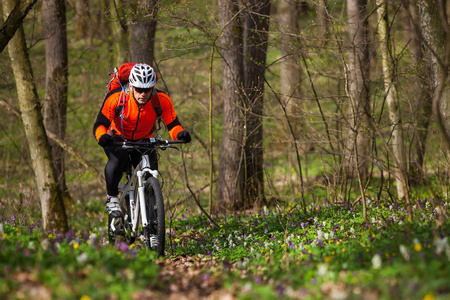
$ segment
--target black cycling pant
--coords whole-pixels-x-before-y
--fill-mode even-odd
[[[141,159],[141,153],[136,150],[126,150],[121,148],[121,146],[117,146],[108,146],[103,148],[109,160],[108,161],[105,167],[105,177],[107,193],[110,196],[117,196],[119,193],[118,189],[118,185],[122,177],[123,173],[126,169],[127,164],[129,163],[130,159],[134,167],[138,165]],[[148,152],[150,163],[152,170],[158,170],[158,163],[156,149]]]

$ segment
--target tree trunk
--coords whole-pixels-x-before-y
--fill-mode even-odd
[[[41,202],[42,215],[44,228],[48,230],[55,229],[64,232],[68,230],[67,218],[60,190],[57,184],[56,178],[52,164],[51,149],[44,128],[40,105],[33,79],[31,64],[28,55],[23,28],[21,25],[16,34],[9,43],[8,48],[17,89],[19,103],[26,136],[28,143]],[[10,11],[15,7],[16,0],[3,0],[3,11],[5,19]]]
[[[300,78],[302,69],[301,68],[301,58],[299,54],[300,50],[300,40],[294,36],[299,35],[300,31],[298,23],[299,9],[300,5],[298,0],[293,1],[281,0],[278,5],[279,29],[282,35],[280,48],[282,56],[280,77],[282,100],[287,112],[291,115],[297,115],[302,112],[300,108],[298,112],[296,108],[300,106],[299,102],[300,96]]]
[[[450,89],[447,81],[449,68],[450,56],[450,31],[446,13],[446,6],[444,1],[439,1],[437,6],[435,1],[427,0],[418,0],[416,3],[418,6],[420,14],[420,28],[427,50],[426,57],[431,71],[430,78],[432,84],[433,94],[433,110],[439,127],[450,150]]]
[[[426,78],[430,79],[431,70],[422,49],[422,44],[419,27],[420,22],[418,9],[416,5],[410,1],[404,1],[403,3],[406,7],[408,14],[408,25],[410,39],[409,41],[411,52],[415,67],[415,73],[418,75],[415,77],[418,87],[417,97],[411,101],[411,107],[415,125],[414,130],[414,136],[409,167],[409,176],[411,185],[419,185],[422,181],[423,175],[423,168],[427,138],[432,114],[432,105],[431,82],[427,81]],[[431,52],[424,46],[425,51],[427,54],[427,60],[431,59]]]
[[[90,19],[89,4],[88,0],[77,0],[75,1],[76,23],[76,34],[81,37],[85,38],[89,36],[90,31],[89,24]],[[63,2],[62,0],[59,1]]]
[[[259,203],[265,203],[264,192],[263,148],[263,102],[265,78],[264,74],[266,67],[266,59],[268,43],[268,35],[270,11],[270,0],[251,0],[248,7],[249,11],[247,11],[244,34],[244,47],[245,51],[244,55],[245,93],[245,118],[246,138],[245,149],[246,167],[245,171],[246,179],[246,193],[248,206],[251,207]]]
[[[67,37],[66,34],[65,1],[53,0],[43,0],[43,9],[45,24],[46,45],[45,49],[46,57],[46,95],[43,103],[44,115],[44,125],[47,130],[55,134],[61,140],[65,140],[66,130],[66,120],[68,81]],[[70,196],[66,185],[65,176],[65,156],[64,151],[56,142],[51,142],[53,162],[57,179],[58,185],[63,194],[63,198],[67,200],[66,203],[70,202]]]
[[[369,118],[370,114],[369,91],[369,62],[368,23],[366,10],[367,0],[347,0],[347,6],[350,48],[347,75],[347,89],[349,100],[349,112],[348,123],[349,131],[344,163],[347,177],[357,177],[358,171],[363,179],[367,178],[368,174],[370,139],[370,127]]]
[[[328,0],[319,0],[317,7],[317,29],[319,41],[319,43],[326,43],[328,36],[328,28],[329,20],[327,8],[328,4]]]
[[[239,8],[239,0],[218,0],[218,14],[220,27],[224,29],[223,34],[220,40],[222,49],[221,49],[223,72],[222,85],[224,106],[223,119],[223,129],[219,157],[218,192],[218,205],[220,211],[234,211],[243,207],[244,195],[244,172],[245,164],[243,158],[244,141],[243,134],[242,110],[243,102],[243,90],[244,80],[243,75],[242,36],[242,28],[240,23]]]
[[[136,11],[140,13],[136,15],[134,22],[130,25],[131,33],[131,55],[131,60],[134,62],[146,63],[153,66],[154,50],[154,44],[157,22],[158,4],[158,0],[147,0],[139,3]]]
[[[113,38],[113,42],[115,47],[115,51],[116,55],[115,64],[117,67],[130,60],[129,47],[128,39],[127,34],[127,25],[123,19],[125,14],[124,11],[124,6],[122,0],[111,0],[110,12],[112,17],[111,26]]]
[[[23,22],[23,20],[26,16],[31,8],[33,7],[37,0],[27,0],[21,2],[17,4],[7,17],[7,18],[0,28],[0,54],[4,49],[9,41],[14,35],[16,31]]]
[[[404,199],[408,191],[406,151],[403,139],[403,128],[400,113],[400,104],[398,99],[397,86],[394,77],[394,61],[392,61],[392,56],[390,48],[390,33],[388,27],[388,18],[387,5],[385,0],[377,0],[378,14],[378,33],[380,41],[380,48],[385,90],[385,96],[389,111],[389,118],[391,122],[392,136],[392,152],[394,160],[394,171],[397,189],[397,195],[399,199]]]

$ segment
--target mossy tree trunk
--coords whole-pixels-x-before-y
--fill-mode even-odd
[[[14,35],[16,31],[22,23],[24,18],[25,18],[29,11],[34,5],[38,0],[25,0],[27,1],[22,1],[16,5],[12,11],[9,14],[5,21],[0,28],[0,54],[7,45],[9,41]]]
[[[66,232],[68,228],[67,218],[61,192],[58,186],[52,162],[51,153],[51,149],[46,135],[42,117],[41,108],[33,78],[30,60],[29,60],[23,28],[21,25],[10,42],[8,48],[17,89],[19,105],[32,161],[33,168],[40,197],[42,214],[44,228],[48,230],[55,229],[61,232]],[[17,0],[2,0],[3,10],[5,20],[17,2]]]
[[[404,199],[409,190],[408,185],[406,151],[403,136],[403,130],[402,121],[400,113],[400,105],[398,97],[397,86],[394,76],[394,62],[392,59],[392,54],[390,48],[390,33],[388,27],[388,18],[387,3],[383,0],[377,0],[378,22],[378,34],[380,41],[380,51],[384,79],[385,95],[389,111],[389,118],[391,123],[392,141],[392,152],[394,163],[393,172],[395,176],[397,191],[397,195],[399,199]]]

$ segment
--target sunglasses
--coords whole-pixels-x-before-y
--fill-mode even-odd
[[[151,92],[154,89],[152,88],[140,88],[134,87],[134,90],[140,94],[145,93]]]

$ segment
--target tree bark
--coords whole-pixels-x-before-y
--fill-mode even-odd
[[[131,60],[134,62],[146,63],[153,66],[154,52],[154,43],[156,30],[158,9],[158,0],[147,0],[139,3],[138,8],[133,11],[140,12],[134,18],[133,22],[130,27],[131,29]]]
[[[326,43],[328,36],[328,30],[329,20],[327,8],[328,4],[328,0],[319,0],[317,7],[317,29],[319,41],[319,43]]]
[[[437,1],[437,6],[435,1],[427,0],[417,0],[415,3],[418,7],[420,15],[420,24],[421,34],[424,40],[427,51],[427,55],[429,55],[428,63],[431,71],[430,78],[432,84],[433,96],[433,111],[439,127],[450,150],[450,89],[448,83],[448,76],[450,61],[450,28],[447,18],[445,1]]]
[[[31,64],[28,55],[23,28],[21,25],[16,34],[9,43],[8,48],[17,89],[19,103],[26,136],[28,143],[41,202],[42,215],[44,228],[48,230],[55,229],[65,233],[68,229],[67,218],[60,189],[58,187],[53,167],[50,146],[44,128],[40,105],[33,79]],[[16,0],[3,0],[3,11],[5,19],[16,4]]]
[[[394,166],[393,170],[395,177],[397,189],[397,195],[399,199],[404,199],[408,191],[407,168],[406,151],[403,136],[403,128],[400,113],[400,104],[398,98],[397,85],[394,78],[394,63],[390,48],[390,33],[388,27],[388,18],[387,5],[385,0],[377,0],[378,14],[378,33],[380,41],[380,48],[385,90],[385,96],[389,111],[389,118],[391,122],[392,142],[392,152],[394,160]]]
[[[282,55],[280,78],[282,99],[283,104],[290,115],[298,115],[297,107],[300,107],[299,103],[300,95],[300,78],[302,70],[301,65],[301,58],[299,54],[301,50],[299,39],[295,37],[300,33],[298,22],[300,4],[298,0],[293,1],[281,0],[278,6],[279,28],[282,35],[280,48]]]
[[[21,2],[17,4],[14,8],[8,15],[2,26],[0,28],[0,54],[4,50],[7,45],[9,41],[14,35],[17,29],[20,27],[29,11],[34,5],[38,0],[27,0]]]
[[[220,211],[234,211],[242,207],[245,196],[244,193],[244,173],[245,163],[243,159],[244,141],[243,134],[243,88],[244,84],[242,46],[243,40],[242,27],[240,23],[239,0],[218,0],[218,14],[220,27],[224,29],[222,37],[220,39],[223,71],[222,76],[222,84],[224,108],[223,117],[223,127],[219,158],[218,191],[218,206]]]
[[[46,95],[43,103],[44,113],[44,125],[47,130],[55,134],[61,140],[65,140],[66,130],[68,78],[67,39],[66,31],[65,2],[58,0],[43,0],[43,9],[45,24],[46,45],[45,49],[46,57]],[[70,197],[67,187],[65,177],[65,156],[63,148],[54,142],[51,142],[53,162],[59,187],[62,192],[65,199],[70,201]]]
[[[115,63],[117,67],[130,60],[129,46],[127,34],[127,25],[123,19],[125,14],[124,11],[124,5],[122,0],[111,0],[110,8],[110,12],[112,17],[111,26],[112,33],[116,56]]]
[[[370,113],[369,92],[370,81],[369,70],[368,23],[366,8],[367,4],[367,0],[347,0],[347,7],[350,48],[347,75],[347,91],[349,99],[349,112],[348,123],[349,131],[345,153],[344,168],[345,168],[347,177],[357,177],[357,172],[360,172],[362,180],[367,178],[368,174],[370,139],[370,128],[369,117]],[[355,158],[357,152],[359,157]]]
[[[421,183],[424,174],[423,169],[427,138],[432,114],[432,100],[431,83],[428,79],[432,78],[431,73],[430,64],[426,62],[431,59],[431,52],[424,46],[426,57],[422,48],[422,44],[419,27],[420,22],[418,9],[416,5],[410,1],[404,1],[408,14],[408,18],[410,35],[410,48],[415,67],[415,72],[417,75],[415,79],[418,85],[419,90],[416,98],[411,101],[412,114],[415,121],[414,136],[414,141],[412,147],[410,163],[409,167],[410,181],[411,185],[417,185]]]
[[[75,1],[76,23],[76,34],[81,37],[85,38],[89,36],[90,32],[89,24],[90,22],[89,1],[87,0],[77,0]],[[63,2],[62,0],[60,1]]]
[[[244,35],[244,53],[245,95],[244,99],[245,103],[245,118],[246,138],[245,149],[246,167],[245,171],[246,179],[246,193],[249,208],[258,203],[265,203],[264,192],[263,148],[263,124],[262,120],[263,114],[264,92],[264,75],[266,67],[266,59],[268,43],[268,35],[270,11],[270,0],[250,0],[248,3],[248,9],[246,17]]]

